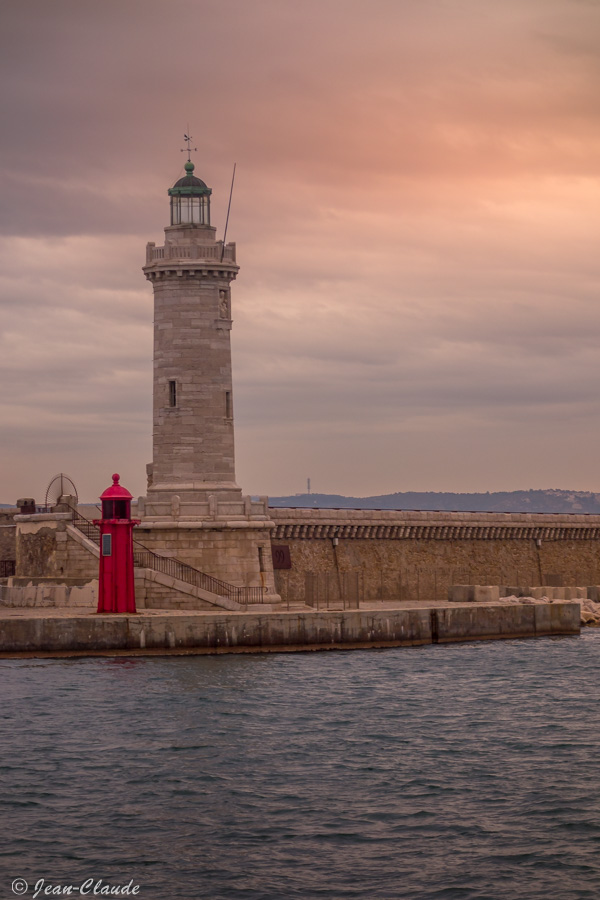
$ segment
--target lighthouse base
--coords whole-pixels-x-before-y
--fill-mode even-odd
[[[134,541],[161,556],[175,558],[217,579],[239,587],[262,587],[265,592],[264,600],[269,603],[276,603],[280,600],[275,588],[270,538],[274,523],[268,518],[266,497],[259,502],[244,498],[236,503],[213,496],[202,515],[191,516],[188,504],[181,503],[176,515],[168,516],[154,504],[147,503],[139,525],[134,532]],[[160,510],[164,514],[156,515]]]

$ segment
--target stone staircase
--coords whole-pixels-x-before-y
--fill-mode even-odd
[[[218,608],[233,611],[252,609],[269,610],[271,606],[264,603],[265,589],[258,587],[241,587],[221,581],[175,558],[160,556],[134,540],[134,556],[136,595],[136,604],[143,608],[166,608],[195,610],[202,609],[208,610]],[[67,528],[70,536],[99,559],[99,528],[72,507],[72,525]]]

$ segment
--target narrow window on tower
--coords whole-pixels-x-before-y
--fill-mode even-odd
[[[225,395],[225,412],[226,418],[232,418],[231,392],[226,390]]]
[[[177,406],[177,382],[174,380],[169,380],[169,406],[173,408]]]

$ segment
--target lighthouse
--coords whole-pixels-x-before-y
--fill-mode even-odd
[[[231,284],[238,272],[235,244],[216,240],[216,227],[210,224],[211,189],[194,174],[194,162],[185,163],[186,174],[169,189],[170,223],[165,229],[164,247],[148,243],[145,273],[152,285],[154,293],[153,458],[149,487],[157,514],[168,512],[173,494],[177,494],[183,504],[207,502],[207,494],[242,496],[235,480],[233,396],[230,336],[231,326]],[[198,507],[189,513],[203,514]]]
[[[141,504],[142,520],[139,533],[144,535],[144,543],[161,554],[174,556],[216,577],[241,586],[261,586],[274,594],[268,509],[267,498],[254,499],[243,495],[235,476],[233,384],[230,337],[232,325],[231,286],[237,276],[236,245],[219,239],[211,220],[211,188],[197,175],[189,152],[183,175],[168,189],[169,215],[163,246],[147,243],[144,273],[154,290],[153,458],[147,468],[148,492]]]

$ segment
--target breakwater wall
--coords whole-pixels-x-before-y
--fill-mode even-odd
[[[539,605],[499,604],[382,609],[377,611],[251,613],[154,615],[75,615],[70,616],[34,615],[19,617],[0,617],[0,655],[93,655],[99,653],[198,653],[253,652],[407,646],[470,640],[579,634],[580,628],[580,605],[576,603],[555,603]]]
[[[11,560],[15,560],[16,552],[16,527],[14,519],[14,514],[19,511],[15,508],[0,508],[0,561]]]
[[[311,580],[310,594],[322,598],[352,591],[362,600],[446,600],[451,584],[479,584],[592,585],[600,583],[600,516],[572,514],[479,513],[375,510],[269,508],[269,515],[275,523],[272,538],[274,549],[276,589],[284,601],[306,601],[308,575]]]
[[[98,601],[98,579],[85,585],[48,583],[42,584],[29,583],[25,585],[13,586],[0,585],[0,616],[2,608],[34,608],[38,609],[47,608],[82,608],[97,607]],[[8,580],[14,583],[15,577]]]

